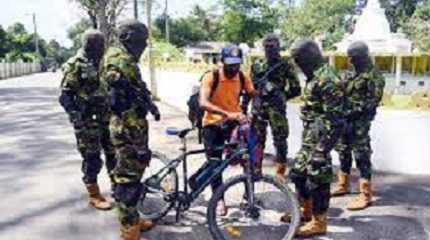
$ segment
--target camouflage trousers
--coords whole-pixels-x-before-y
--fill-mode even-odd
[[[330,184],[333,178],[332,166],[331,161],[331,157],[329,153],[324,156],[325,160],[316,164],[310,160],[322,134],[317,122],[312,122],[304,121],[304,129],[302,133],[302,143],[301,148],[297,154],[290,174],[290,178],[294,183],[300,199],[304,200],[308,200],[312,199],[313,207],[313,213],[318,214],[324,213],[329,209],[330,193]]]
[[[346,129],[344,133],[341,137],[335,149],[338,153],[341,166],[341,171],[345,173],[350,174],[352,166],[353,160],[355,160],[356,165],[360,172],[360,177],[365,179],[370,180],[372,174],[371,157],[372,151],[370,142],[371,142],[369,133],[371,126],[371,120],[364,119],[360,120],[352,121],[348,122]]]
[[[270,124],[271,131],[273,138],[273,143],[276,150],[276,161],[287,164],[288,146],[287,139],[289,135],[289,125],[285,110],[276,110],[269,108],[265,116],[254,114],[252,122],[252,126],[255,130],[258,138],[259,143],[262,147],[263,150],[265,147],[267,135],[267,128]]]
[[[112,117],[110,126],[112,141],[114,145],[118,162],[113,172],[113,177],[115,184],[115,191],[114,195],[121,224],[126,225],[135,225],[139,220],[139,215],[137,209],[137,205],[139,200],[144,193],[144,190],[140,182],[146,168],[149,164],[151,157],[151,152],[148,145],[148,121],[144,118],[138,118],[134,112],[125,114],[120,118],[116,116]]]
[[[73,122],[78,149],[83,159],[81,169],[83,173],[83,183],[88,184],[97,183],[97,177],[100,172],[103,165],[103,162],[101,158],[101,152],[103,151],[105,158],[105,163],[109,176],[116,164],[116,161],[114,148],[110,138],[109,125],[108,121],[94,119],[90,118]]]

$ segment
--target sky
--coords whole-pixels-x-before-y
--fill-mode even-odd
[[[6,28],[16,22],[20,22],[24,24],[28,32],[33,32],[33,26],[31,13],[35,12],[37,17],[38,32],[43,38],[48,40],[55,39],[63,45],[70,46],[71,44],[67,37],[67,29],[75,24],[80,18],[85,17],[85,13],[80,10],[79,7],[74,4],[69,0],[14,0],[10,1],[4,0],[0,0],[2,2],[8,2],[7,4],[3,4],[0,10],[0,25]],[[208,7],[215,1],[207,0],[168,0],[170,5],[170,14],[173,16],[181,16],[187,14],[195,4],[199,3],[202,7]],[[155,7],[159,11],[164,8],[164,4],[165,0],[157,0]],[[125,15],[132,17],[133,15],[129,10]],[[141,8],[143,11],[143,6]]]

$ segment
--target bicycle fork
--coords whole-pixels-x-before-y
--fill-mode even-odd
[[[247,202],[247,205],[245,211],[246,211],[246,215],[251,218],[254,219],[258,218],[260,214],[256,206],[255,192],[254,175],[254,167],[253,165],[249,160],[247,155],[245,170],[246,179],[245,184],[245,194]]]
[[[183,158],[182,165],[183,163],[183,177],[184,191],[183,193],[179,192],[177,197],[179,201],[176,201],[176,214],[175,219],[177,224],[180,220],[180,218],[182,211],[182,204],[189,200],[187,200],[183,199],[188,197],[188,182],[187,175],[188,177],[187,162],[187,153],[186,155],[187,149],[187,143],[185,138],[184,137],[181,141],[183,146],[180,150],[184,153]]]

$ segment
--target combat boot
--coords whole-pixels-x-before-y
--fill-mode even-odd
[[[287,167],[285,163],[276,163],[276,175],[275,175],[277,179],[282,180],[280,181],[285,182],[286,180],[285,174],[287,169]]]
[[[95,208],[101,210],[109,210],[113,208],[113,204],[109,202],[100,194],[100,190],[98,184],[94,183],[96,184],[86,184],[86,187],[89,194],[89,204]]]
[[[140,238],[140,223],[138,223],[134,225],[121,225],[120,232],[120,239],[123,240],[146,240],[142,238]]]
[[[139,220],[140,231],[143,232],[148,231],[153,228],[155,224],[150,220],[142,219]]]
[[[322,235],[326,234],[327,230],[327,215],[328,214],[324,213],[322,214],[314,215],[312,216],[312,220],[301,227],[297,231],[295,236],[297,237],[301,237],[306,238],[314,236]]]
[[[339,169],[337,176],[337,183],[331,194],[332,197],[337,197],[345,195],[350,193],[349,179],[349,175],[340,170]]]
[[[312,200],[301,200],[299,201],[300,205],[300,215],[301,213],[300,219],[301,217],[301,222],[306,222],[311,221],[312,217]],[[292,218],[291,214],[287,212],[281,217],[280,221],[287,223],[290,223],[292,219]]]
[[[372,202],[372,195],[371,182],[368,180],[364,179],[360,179],[359,187],[360,195],[349,202],[346,209],[354,211],[361,210],[362,210],[370,206]]]

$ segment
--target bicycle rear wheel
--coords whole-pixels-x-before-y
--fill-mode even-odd
[[[254,203],[253,206],[247,200],[252,192],[246,193],[245,186],[248,178],[244,175],[240,175],[229,180],[215,191],[209,203],[207,215],[210,232],[214,240],[259,240],[263,239],[278,240],[288,240],[292,239],[300,223],[300,215],[297,199],[287,186],[269,176],[255,176],[252,182]],[[228,208],[228,214],[225,216],[220,216],[216,210],[219,203],[223,198]],[[285,213],[291,214],[291,222],[287,224],[280,220]]]
[[[174,205],[174,198],[171,197],[178,191],[178,176],[175,169],[169,169],[165,168],[169,161],[167,157],[163,154],[158,152],[153,152],[150,165],[145,171],[143,178],[144,180],[143,185],[145,189],[145,193],[141,197],[138,204],[138,210],[142,218],[155,221],[165,216]]]

